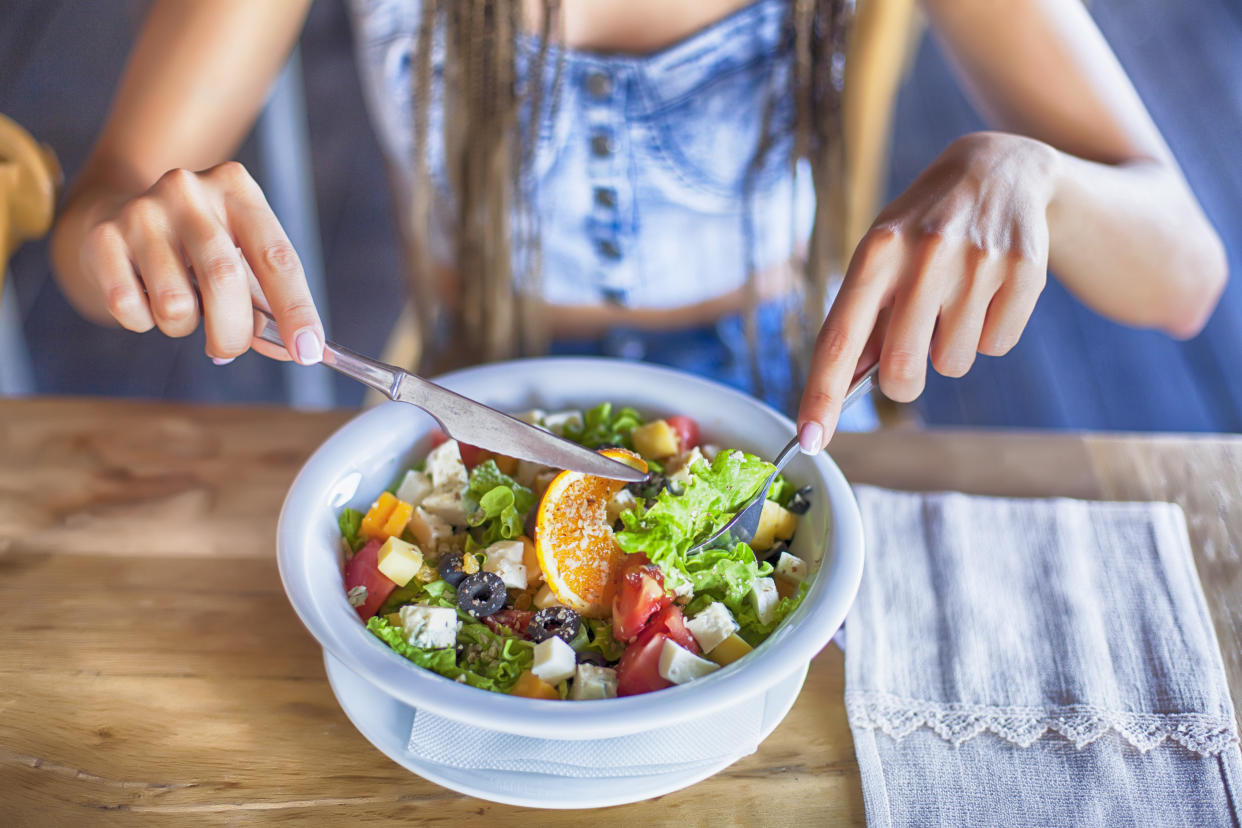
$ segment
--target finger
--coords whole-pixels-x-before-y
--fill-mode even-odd
[[[952,270],[958,258],[952,250],[947,250],[940,235],[927,235],[917,246],[903,266],[902,287],[895,296],[890,323],[882,346],[879,375],[881,388],[886,396],[898,402],[909,402],[918,397],[924,388],[930,344],[944,296],[943,279],[937,277],[937,271]]]
[[[299,257],[259,188],[238,164],[224,167],[212,172],[224,181],[227,211],[230,227],[268,303],[284,341],[301,364],[313,364],[322,360],[324,333]]]
[[[1047,281],[1046,263],[1033,262],[1027,258],[1010,262],[1011,275],[1000,287],[990,302],[980,337],[979,352],[991,356],[1003,356],[1019,341]]]
[[[104,222],[93,228],[86,237],[81,254],[84,271],[93,279],[103,297],[109,313],[126,329],[140,333],[150,330],[155,324],[142,284],[134,270],[129,251],[119,228],[113,222]]]
[[[802,396],[798,416],[800,442],[804,452],[816,453],[828,442],[835,430],[845,396],[857,370],[860,358],[870,339],[881,307],[887,299],[892,268],[897,256],[897,243],[894,235],[873,233],[868,234],[856,251],[841,290],[831,308],[815,342],[807,384]]]
[[[178,230],[187,257],[193,268],[202,298],[207,354],[218,360],[233,359],[249,349],[253,332],[248,272],[239,251],[226,229],[199,197],[188,202],[178,218]]]
[[[967,258],[968,275],[960,287],[942,306],[931,346],[931,362],[936,371],[945,377],[960,377],[967,373],[974,363],[979,346],[982,329],[990,302],[1002,280],[1003,273],[998,275],[999,263],[986,255],[983,251],[973,251]]]
[[[140,196],[123,209],[121,221],[139,277],[145,288],[148,302],[156,324],[164,334],[174,337],[185,337],[197,327],[199,315],[197,298],[179,252],[175,249],[165,213],[154,201]]]

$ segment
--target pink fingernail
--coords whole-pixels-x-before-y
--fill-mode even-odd
[[[234,361],[234,358],[214,358],[213,356],[212,361],[215,365],[220,366],[226,365]]]
[[[812,421],[805,422],[799,432],[799,443],[802,453],[814,455],[820,451],[823,437],[823,428],[819,423]]]
[[[294,341],[298,359],[301,363],[306,365],[318,363],[323,359],[323,346],[316,332],[310,329],[305,329],[296,334]]]

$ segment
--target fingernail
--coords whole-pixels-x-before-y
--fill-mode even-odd
[[[805,422],[799,432],[799,445],[803,453],[812,455],[818,453],[821,447],[823,436],[823,428],[819,423],[812,421]]]
[[[298,359],[301,363],[306,365],[318,363],[323,359],[323,346],[316,332],[310,329],[305,329],[296,334],[294,341]]]
[[[213,356],[212,361],[215,365],[220,366],[226,365],[234,361],[234,358],[214,358]]]

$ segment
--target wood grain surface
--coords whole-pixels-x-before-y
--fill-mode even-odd
[[[803,693],[789,715],[757,753],[697,786],[652,801],[591,812],[533,811],[467,798],[419,779],[387,759],[357,733],[336,704],[324,676],[320,650],[295,618],[281,590],[274,560],[275,518],[285,491],[304,458],[351,413],[296,414],[282,409],[206,408],[112,401],[39,399],[0,402],[0,795],[0,823],[7,826],[308,824],[541,825],[863,825],[865,813],[842,698],[844,661],[834,646],[815,658]],[[890,486],[1003,494],[1175,500],[1186,508],[1199,568],[1227,660],[1236,706],[1242,681],[1242,570],[1237,541],[1242,525],[1242,439],[891,432],[838,438],[833,452],[852,480]]]

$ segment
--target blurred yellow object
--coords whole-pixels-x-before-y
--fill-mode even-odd
[[[32,136],[11,119],[0,114],[0,288],[2,288],[9,258],[21,243],[42,237],[51,228],[58,193],[62,180],[62,173],[55,154],[48,146],[39,144]]]

